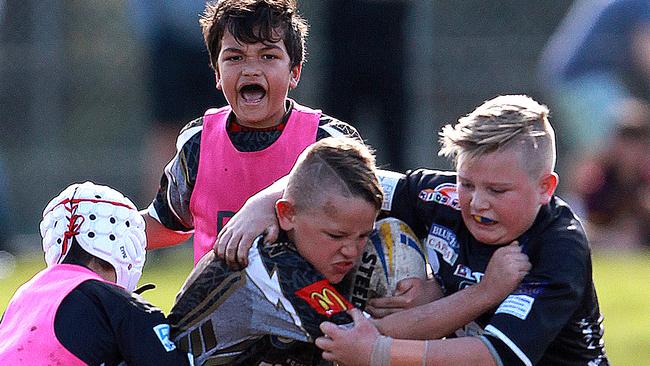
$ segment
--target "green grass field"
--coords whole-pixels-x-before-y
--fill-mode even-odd
[[[604,316],[606,346],[612,365],[650,365],[650,270],[650,254],[632,256],[612,253],[606,254],[602,253],[594,256],[594,276],[602,312]],[[184,249],[168,251],[163,255],[154,256],[148,260],[141,283],[151,282],[157,285],[156,289],[144,293],[144,297],[167,312],[171,307],[175,294],[192,266],[190,252]],[[20,257],[14,275],[0,281],[0,312],[3,312],[11,296],[18,287],[44,266],[42,256]]]

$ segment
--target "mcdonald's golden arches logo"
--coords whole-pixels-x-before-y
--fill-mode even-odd
[[[330,317],[335,314],[344,311],[353,307],[327,280],[321,280],[296,291],[296,295],[304,300],[315,310],[320,314]]]

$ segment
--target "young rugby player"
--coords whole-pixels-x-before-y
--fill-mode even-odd
[[[324,137],[348,135],[358,137],[356,130],[347,124],[327,116],[316,110],[302,106],[287,97],[288,91],[298,86],[305,54],[306,22],[298,13],[295,0],[222,0],[208,2],[200,21],[211,65],[215,72],[217,89],[222,91],[228,103],[226,107],[208,110],[205,115],[189,123],[181,132],[177,141],[177,153],[165,169],[157,196],[143,215],[147,223],[147,238],[150,249],[178,244],[194,234],[194,263],[214,247],[217,235],[225,223],[237,212],[248,197],[288,173],[302,150],[310,144]],[[225,253],[223,249],[219,254],[235,261],[237,252]]]
[[[484,103],[453,126],[447,125],[442,129],[440,154],[454,159],[457,173],[420,169],[401,176],[383,176],[382,183],[386,196],[384,207],[389,214],[408,223],[417,235],[424,238],[434,276],[446,295],[440,300],[392,314],[371,323],[358,313],[352,313],[356,324],[351,331],[342,330],[331,324],[323,324],[322,329],[327,336],[317,340],[318,346],[325,350],[323,357],[347,365],[432,365],[455,364],[488,365],[608,365],[604,347],[602,320],[593,282],[589,245],[580,221],[566,204],[554,194],[559,179],[554,171],[556,152],[554,132],[548,120],[549,109],[523,94],[496,97]],[[515,242],[530,259],[532,267],[519,286],[492,309],[472,314],[473,303],[455,301],[465,292],[482,285],[488,278],[490,260],[500,248],[512,246]],[[450,334],[454,328],[444,326],[443,320],[465,314],[475,319],[458,334],[466,337],[423,341],[406,339],[434,339]],[[402,298],[375,299],[373,307],[394,309],[404,305]]]
[[[145,241],[144,221],[130,200],[111,188],[88,182],[69,186],[46,206],[40,228],[47,267],[18,289],[8,306],[0,323],[0,365],[116,365],[120,364],[161,366],[166,365],[189,365],[193,359],[177,349],[169,337],[170,327],[161,311],[131,292],[136,286],[145,262]]]
[[[242,270],[231,269],[211,251],[198,264],[184,285],[169,316],[173,337],[181,349],[193,353],[198,364],[271,365],[319,365],[322,361],[319,351],[312,342],[320,335],[319,324],[327,319],[343,325],[352,321],[345,311],[352,307],[341,282],[346,274],[351,271],[364,249],[382,203],[382,191],[375,174],[374,157],[362,143],[350,138],[326,138],[304,150],[288,178],[288,185],[282,198],[274,204],[281,229],[279,238],[270,244],[262,245],[262,236],[257,239],[248,257],[249,266]]]

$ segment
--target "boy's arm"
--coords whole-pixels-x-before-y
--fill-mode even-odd
[[[409,309],[397,312],[376,321],[377,326],[383,334],[399,338],[420,339],[440,338],[448,335],[457,329],[474,320],[482,314],[498,305],[509,294],[514,290],[529,271],[531,266],[527,256],[523,254],[517,242],[513,242],[511,245],[497,249],[489,262],[484,278],[477,284],[466,288],[453,294],[435,301]],[[385,306],[391,306],[390,301],[399,301],[399,299],[371,299],[372,306],[377,308],[377,302]]]
[[[316,345],[324,350],[323,355],[325,360],[338,362],[342,364],[367,365],[389,364],[394,366],[447,365],[498,365],[487,345],[479,337],[468,337],[440,340],[430,340],[426,341],[380,338],[379,332],[372,325],[358,310],[354,309],[350,313],[354,321],[354,327],[350,329],[345,329],[328,322],[322,324],[321,329],[326,336],[321,337],[316,340]]]
[[[199,118],[187,124],[181,131],[176,141],[177,153],[165,167],[160,182],[157,193],[152,203],[146,209],[139,211],[146,223],[147,249],[160,248],[178,244],[188,239],[193,233],[192,215],[189,207],[198,168],[199,151],[203,119]]]
[[[187,240],[191,237],[192,233],[186,233],[169,229],[155,219],[151,217],[147,210],[143,210],[139,212],[145,220],[146,228],[147,245],[146,249],[148,250],[161,248],[175,245]]]
[[[275,213],[275,204],[282,196],[288,181],[287,175],[266,188],[249,198],[238,212],[230,219],[219,233],[214,248],[217,256],[225,260],[229,266],[238,267],[246,267],[248,263],[248,253],[255,238],[264,233],[264,243],[272,243],[277,239],[279,232],[279,225]]]
[[[444,295],[442,288],[435,279],[406,278],[397,283],[394,295],[389,297],[375,298],[369,299],[365,310],[375,318],[382,318],[391,314],[435,301],[443,297]]]

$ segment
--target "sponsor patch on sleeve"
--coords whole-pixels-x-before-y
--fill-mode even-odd
[[[383,170],[378,170],[378,177],[380,185],[381,185],[384,197],[381,209],[385,211],[390,211],[392,207],[392,203],[394,192],[399,180],[405,175],[395,172]]]
[[[509,295],[500,305],[495,312],[495,314],[499,314],[499,313],[512,315],[524,321],[532,308],[535,299],[533,297],[526,295]]]
[[[327,280],[321,280],[296,291],[295,294],[304,300],[318,313],[330,317],[337,313],[345,311],[353,307]]]
[[[160,324],[152,328],[163,346],[168,353],[176,349],[175,345],[170,339],[170,324]]]
[[[456,184],[452,183],[444,183],[437,186],[433,189],[428,188],[424,189],[419,192],[419,197],[422,201],[427,202],[433,202],[450,207],[456,210],[460,210],[457,188]]]

